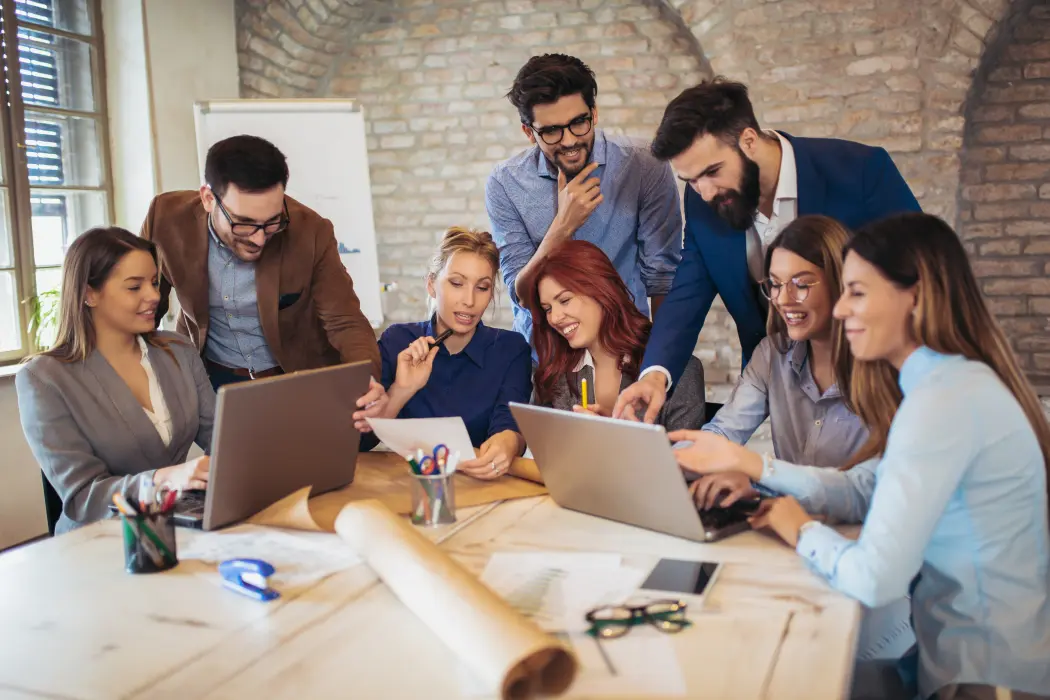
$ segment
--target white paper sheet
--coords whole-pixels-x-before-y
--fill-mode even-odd
[[[580,664],[580,671],[568,694],[581,697],[648,697],[685,695],[686,686],[672,638],[646,625],[636,626],[623,638],[599,641],[586,633],[585,612],[598,606],[653,598],[652,592],[637,590],[648,574],[648,570],[622,565],[620,555],[599,553],[589,554],[553,552],[503,552],[492,555],[481,577],[482,581],[518,610],[572,646]],[[459,681],[464,695],[475,697],[494,695],[494,689],[486,687],[462,668]]]
[[[239,558],[260,559],[275,567],[275,574],[269,580],[269,585],[279,591],[286,588],[300,588],[358,564],[362,561],[337,534],[301,532],[253,525],[242,525],[215,532],[199,532],[185,544],[179,543],[178,556],[180,560],[199,560],[216,566],[226,560]],[[214,575],[216,581],[222,584],[216,568]]]
[[[461,461],[473,459],[475,452],[465,425],[461,417],[450,418],[394,419],[369,418],[368,420],[376,436],[392,451],[404,456],[415,453],[419,448],[429,455],[438,444],[445,444],[453,455],[459,451]]]
[[[526,552],[499,552],[492,555],[480,579],[521,613],[531,618],[544,629],[576,631],[588,628],[584,616],[587,611],[602,604],[620,603],[635,590],[648,573],[636,568],[622,566],[620,555],[601,553]]]

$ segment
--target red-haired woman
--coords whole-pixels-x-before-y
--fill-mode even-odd
[[[530,281],[528,297],[524,301],[533,318],[533,341],[538,360],[534,381],[536,403],[564,410],[582,411],[581,380],[587,379],[588,412],[608,416],[620,392],[636,380],[652,324],[637,308],[627,287],[606,255],[597,246],[585,241],[571,240],[558,247],[539,263]],[[703,422],[705,401],[702,365],[694,356],[656,421],[668,430],[697,429]]]

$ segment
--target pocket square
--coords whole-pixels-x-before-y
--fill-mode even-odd
[[[296,303],[301,298],[301,292],[295,292],[297,293],[282,294],[279,298],[279,310],[282,310]]]

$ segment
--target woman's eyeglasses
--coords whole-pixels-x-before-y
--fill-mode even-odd
[[[802,280],[798,278],[794,278],[785,283],[768,278],[760,282],[760,290],[765,298],[775,304],[779,301],[782,289],[786,287],[788,291],[789,298],[798,303],[804,302],[808,298],[811,288],[820,284],[820,282],[815,280]]]
[[[686,616],[687,604],[681,601],[668,599],[655,601],[639,606],[607,606],[594,609],[587,613],[585,617],[590,624],[588,634],[601,639],[610,639],[624,636],[635,626],[642,624],[651,624],[664,633],[676,633],[691,625]]]
[[[560,143],[563,138],[565,129],[569,129],[570,133],[578,137],[586,136],[591,130],[592,126],[592,115],[584,115],[572,120],[569,124],[563,125],[554,125],[538,128],[528,125],[543,141],[546,145],[554,145]]]

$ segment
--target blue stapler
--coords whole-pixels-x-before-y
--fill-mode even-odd
[[[219,566],[219,572],[223,579],[223,585],[236,592],[261,601],[269,601],[279,597],[279,592],[268,587],[267,578],[274,574],[275,570],[273,566],[264,561],[256,559],[233,559],[222,562]]]

